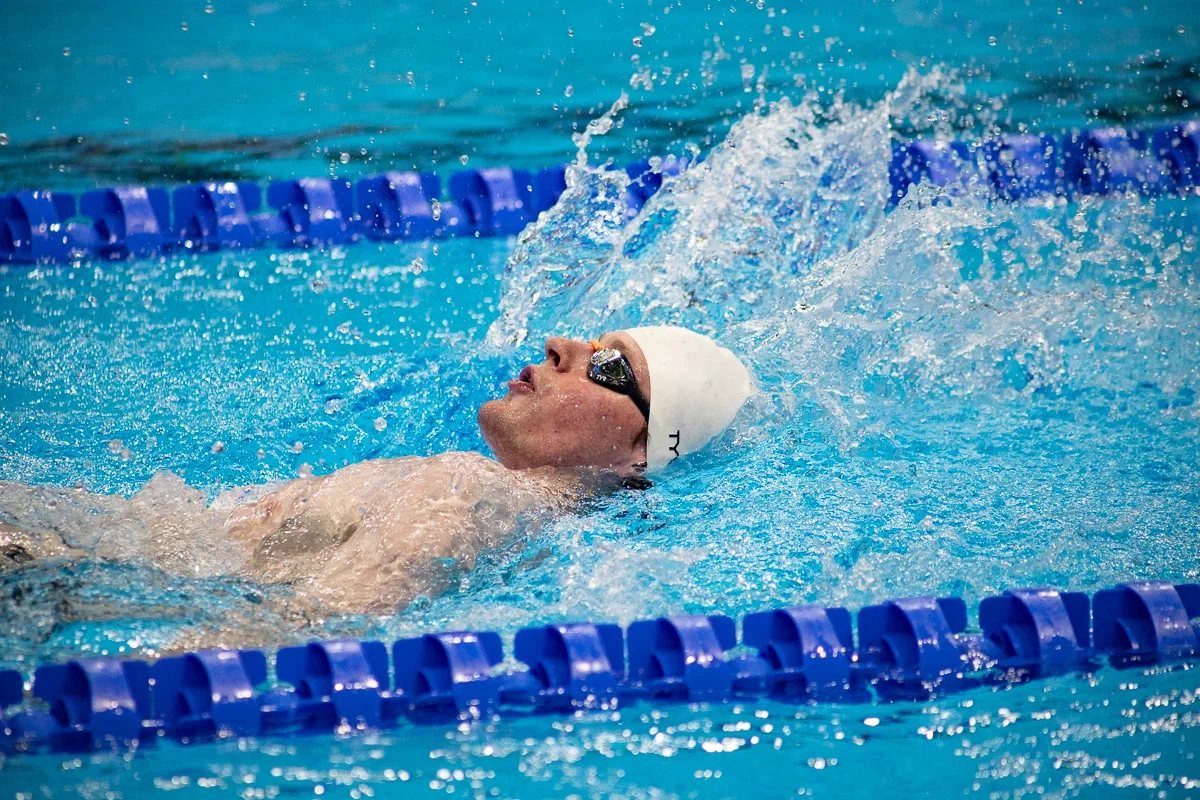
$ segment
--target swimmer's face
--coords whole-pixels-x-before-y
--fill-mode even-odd
[[[602,468],[630,475],[646,458],[646,421],[631,398],[589,380],[587,370],[594,348],[587,342],[551,336],[545,343],[545,361],[524,367],[517,379],[509,382],[505,397],[485,403],[477,413],[481,433],[500,462],[511,470],[545,466]],[[629,360],[643,395],[650,401],[651,389],[647,364],[638,345],[626,334],[620,331],[600,336],[601,347],[619,349]]]

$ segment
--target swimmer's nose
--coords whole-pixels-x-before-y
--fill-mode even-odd
[[[550,363],[556,371],[564,373],[570,372],[573,367],[589,359],[592,351],[590,344],[561,337],[550,337],[546,340],[545,347],[546,361]]]

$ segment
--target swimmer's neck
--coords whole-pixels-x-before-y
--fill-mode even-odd
[[[636,472],[590,467],[569,467],[543,466],[511,470],[493,458],[478,454],[495,465],[524,480],[536,483],[549,492],[560,495],[582,496],[609,492],[621,487],[624,481],[632,477],[638,477]]]

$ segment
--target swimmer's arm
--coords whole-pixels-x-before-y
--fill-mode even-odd
[[[61,557],[76,558],[86,556],[86,552],[69,547],[58,534],[52,531],[28,531],[0,520],[0,573],[46,558]]]

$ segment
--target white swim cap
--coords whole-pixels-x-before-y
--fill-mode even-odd
[[[625,331],[640,348],[648,364],[651,396],[647,448],[647,470],[652,471],[662,468],[680,456],[699,450],[727,427],[745,401],[753,392],[750,373],[733,353],[704,335],[676,326],[634,327]]]

